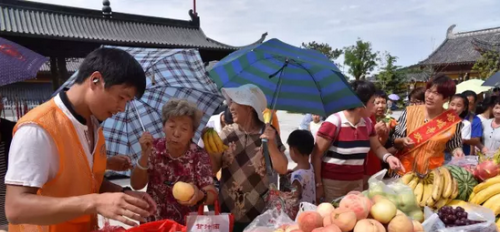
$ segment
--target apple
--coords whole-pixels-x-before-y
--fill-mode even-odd
[[[424,220],[424,216],[423,212],[419,209],[415,209],[417,210],[411,211],[409,215],[412,219],[422,223]]]
[[[392,219],[396,216],[397,210],[396,206],[390,201],[386,200],[380,200],[372,206],[370,212],[373,218],[378,221],[385,224],[389,223]]]
[[[381,195],[375,195],[372,199],[373,202],[375,203],[379,201],[380,200],[384,200],[382,199],[388,200],[385,196]]]
[[[417,201],[416,203],[416,198],[413,192],[406,192],[408,193],[403,193],[397,196],[397,204],[399,209],[404,212],[407,213],[414,211],[418,206]]]
[[[368,194],[369,198],[373,198],[376,195],[380,195],[385,196],[384,188],[383,183],[377,183],[379,184],[374,184],[372,187],[371,185],[368,191],[370,192]]]

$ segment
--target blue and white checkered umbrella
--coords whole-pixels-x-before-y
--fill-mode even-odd
[[[175,49],[171,50],[165,49],[115,47],[126,51],[133,55],[144,68],[147,79],[146,91],[141,99],[136,99],[128,104],[125,112],[117,114],[103,122],[103,129],[106,140],[107,153],[108,157],[120,154],[131,156],[133,164],[137,162],[141,152],[139,140],[144,130],[149,131],[155,138],[164,137],[162,128],[161,113],[162,106],[172,98],[185,99],[196,104],[204,114],[194,139],[197,142],[201,136],[201,132],[211,116],[224,100],[217,90],[216,86],[207,75],[202,61],[198,51],[191,49]],[[58,91],[67,88],[73,84],[76,75],[73,75]]]

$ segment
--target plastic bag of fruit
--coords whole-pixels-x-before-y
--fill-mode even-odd
[[[447,164],[449,165],[461,167],[465,169],[472,174],[478,164],[478,156],[464,156],[466,157],[461,157],[459,158],[453,157],[451,161]]]
[[[422,225],[423,225],[425,231],[434,232],[497,232],[497,228],[495,224],[495,215],[490,209],[474,204],[468,204],[461,207],[444,206],[435,213],[428,207],[424,208],[426,219]]]
[[[299,205],[299,209],[297,215],[295,219],[295,222],[299,223],[298,222],[297,220],[299,215],[304,212],[312,211],[316,211],[317,210],[317,206],[313,204],[306,202],[301,202]]]
[[[297,224],[285,213],[276,209],[272,209],[267,211],[260,215],[256,218],[245,228],[244,232],[272,232],[280,228],[283,228],[292,225]]]
[[[368,197],[373,200],[378,197],[384,197],[394,203],[398,209],[414,220],[421,221],[423,220],[423,215],[422,211],[418,205],[417,201],[412,189],[395,178],[389,179],[384,179],[385,174],[386,176],[387,168],[371,176],[368,181],[369,185],[368,193]]]

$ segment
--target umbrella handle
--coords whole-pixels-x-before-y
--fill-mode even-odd
[[[133,101],[129,101],[131,102],[135,112],[139,120],[139,122],[143,130],[144,133],[146,131],[141,118],[136,107],[134,100],[131,100]]]
[[[268,176],[272,176],[273,174],[273,170],[270,157],[268,145],[268,140],[266,139],[262,139],[263,151],[263,155],[265,159],[266,173]]]

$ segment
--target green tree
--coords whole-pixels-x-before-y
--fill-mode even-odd
[[[481,59],[477,60],[472,69],[472,71],[474,71],[478,72],[480,77],[484,79],[489,77],[495,73],[500,70],[500,53],[493,51],[487,51],[481,54]]]
[[[316,50],[322,53],[329,59],[333,61],[337,59],[343,52],[341,49],[334,49],[327,43],[318,43],[315,41],[311,41],[313,42],[303,43],[302,44],[302,48],[311,49]]]
[[[344,62],[349,68],[348,73],[353,76],[356,80],[365,79],[365,76],[375,69],[377,66],[377,59],[379,52],[372,52],[372,47],[370,42],[365,42],[358,38],[355,45],[344,48]]]
[[[387,51],[382,56],[381,61],[382,65],[381,72],[376,76],[376,80],[377,80],[376,84],[378,88],[383,90],[389,94],[394,93],[398,93],[404,83],[405,79],[405,71],[401,69],[401,67],[396,65],[398,57],[390,55]]]

